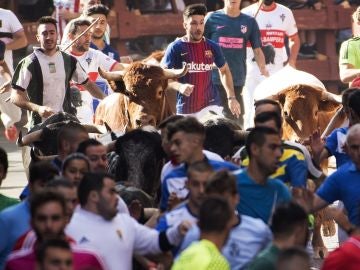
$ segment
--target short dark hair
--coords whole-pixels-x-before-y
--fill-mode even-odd
[[[78,147],[77,152],[81,153],[85,155],[86,155],[86,151],[88,147],[95,146],[103,145],[102,143],[95,139],[91,138],[89,139],[88,139],[80,143]]]
[[[108,16],[109,12],[110,11],[108,7],[102,4],[97,4],[90,7],[85,11],[85,15],[88,16],[90,16],[96,14],[101,14],[105,16],[106,17]]]
[[[280,132],[282,125],[282,119],[280,115],[277,112],[268,111],[264,112],[263,112],[255,116],[254,123],[255,121],[255,127],[257,123],[259,123],[261,124],[271,120],[274,120],[276,125],[276,127]]]
[[[53,180],[47,183],[46,188],[50,190],[60,188],[58,187],[63,187],[71,189],[76,187],[71,181],[64,177],[55,177]]]
[[[295,202],[288,202],[290,203],[281,204],[276,208],[274,213],[272,217],[271,227],[274,237],[286,237],[291,235],[294,231],[297,226],[302,225],[307,226],[307,214],[303,208]]]
[[[348,100],[348,105],[349,109],[351,109],[357,117],[360,117],[360,90],[358,91],[354,91],[349,95]]]
[[[61,147],[61,143],[64,141],[73,142],[76,137],[76,135],[80,133],[84,133],[88,134],[86,128],[79,123],[77,123],[72,121],[68,123],[61,127],[57,136],[57,148],[60,149]]]
[[[252,144],[256,144],[258,146],[262,146],[265,142],[265,136],[268,135],[275,135],[279,136],[279,132],[271,128],[267,127],[254,127],[250,132],[247,137],[245,146],[248,154],[249,158],[251,158],[251,149],[250,149]]]
[[[46,255],[47,250],[50,248],[57,248],[69,251],[70,252],[71,252],[71,248],[69,243],[66,240],[58,238],[54,238],[56,239],[49,239],[42,242],[37,245],[36,246],[35,252],[36,260],[39,264],[42,264]]]
[[[214,171],[212,167],[209,163],[209,162],[202,160],[203,161],[198,161],[193,163],[188,167],[187,172],[187,177],[190,178],[191,173],[195,171],[196,172],[202,172],[200,173],[207,172],[212,172]]]
[[[90,192],[94,190],[100,192],[102,189],[104,185],[104,179],[107,178],[113,179],[115,181],[113,175],[106,173],[92,173],[90,172],[85,174],[83,179],[80,183],[78,187],[78,197],[80,205],[83,206],[87,203]]]
[[[56,167],[49,161],[39,161],[32,163],[29,167],[29,183],[31,184],[37,181],[43,181],[47,182],[51,180],[56,176],[59,174],[59,173]]]
[[[205,192],[208,194],[217,194],[222,195],[225,193],[229,193],[234,195],[238,193],[236,181],[236,177],[231,173],[227,170],[222,170],[215,172],[210,178],[206,186]]]
[[[184,9],[183,16],[184,19],[187,19],[194,15],[201,15],[205,16],[207,13],[207,9],[205,5],[203,4],[191,4],[193,5],[189,5]]]
[[[76,152],[67,156],[64,160],[62,164],[62,166],[61,171],[64,172],[67,167],[68,165],[69,167],[70,162],[74,160],[82,160],[86,162],[89,171],[90,169],[90,163],[88,158],[85,154],[77,152]]]
[[[90,26],[91,24],[91,22],[87,19],[77,18],[79,19],[75,19],[69,22],[69,33],[73,35],[75,35],[77,32],[80,26]]]
[[[262,105],[269,104],[274,105],[276,108],[276,112],[278,112],[281,116],[282,109],[281,111],[281,107],[279,103],[279,102],[276,101],[271,99],[261,99],[256,101],[255,102],[254,104],[255,108],[256,111],[256,108]]]
[[[196,118],[192,117],[185,117],[182,119],[180,119],[167,125],[168,135],[168,140],[171,140],[172,136],[176,133],[181,131],[187,133],[192,134],[196,134],[201,135],[204,139],[205,133],[205,129],[204,127]]]
[[[56,19],[52,18],[54,17],[48,16],[45,16],[41,17],[38,21],[38,26],[42,24],[52,24],[56,27],[54,28],[57,29],[57,23]]]
[[[291,247],[280,251],[277,261],[277,267],[276,269],[286,270],[291,269],[293,269],[289,266],[294,263],[293,259],[295,258],[299,258],[304,260],[308,262],[310,266],[310,257],[306,250],[304,248],[298,247]]]
[[[204,232],[223,232],[227,225],[233,214],[233,211],[230,206],[227,200],[218,196],[210,196],[205,198],[203,202],[200,207],[199,214],[199,220],[198,224],[201,231]]]
[[[3,165],[5,174],[7,174],[9,164],[8,162],[8,158],[7,153],[4,149],[0,147],[0,165]]]
[[[168,124],[184,118],[186,116],[180,115],[172,115],[168,117],[161,122],[160,123],[158,126],[159,129],[165,128]]]
[[[356,91],[360,91],[360,89],[358,88],[349,88],[345,89],[342,93],[342,105],[344,106],[348,106],[349,97],[352,93]]]
[[[56,202],[60,204],[61,206],[65,215],[66,211],[66,203],[64,197],[60,194],[54,191],[50,190],[44,190],[32,195],[29,199],[30,207],[30,213],[32,218],[34,218],[35,214],[39,207],[40,207],[50,202]]]

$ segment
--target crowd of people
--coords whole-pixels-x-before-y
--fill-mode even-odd
[[[351,87],[342,93],[342,113],[347,120],[343,127],[335,129],[324,140],[317,129],[308,140],[308,147],[282,139],[284,115],[280,103],[271,99],[254,100],[253,94],[256,85],[287,65],[295,68],[300,42],[295,20],[290,9],[272,0],[265,0],[240,10],[241,0],[224,0],[224,7],[209,13],[203,4],[184,5],[183,22],[185,34],[168,45],[160,64],[165,69],[186,69],[187,74],[179,79],[180,85],[176,94],[176,114],[165,119],[154,128],[140,127],[145,132],[152,133],[161,143],[162,170],[157,179],[156,194],[147,194],[137,186],[131,192],[132,170],[126,176],[126,181],[118,182],[117,171],[128,162],[136,162],[136,170],[152,170],[150,163],[140,164],[141,151],[132,154],[140,158],[122,157],[116,149],[120,144],[105,144],[88,132],[87,125],[92,124],[98,103],[113,92],[108,82],[99,75],[99,69],[121,73],[128,66],[120,62],[119,54],[110,44],[108,18],[110,8],[94,0],[57,2],[54,16],[43,16],[38,21],[36,38],[40,44],[13,69],[12,50],[26,46],[27,40],[22,25],[11,10],[0,9],[0,62],[1,70],[0,103],[1,119],[5,127],[5,136],[10,140],[15,140],[26,119],[29,130],[61,112],[75,116],[81,121],[68,121],[62,124],[56,134],[43,132],[39,140],[46,140],[46,133],[56,137],[56,156],[40,158],[20,138],[18,144],[23,147],[23,157],[31,153],[31,164],[23,169],[27,172],[28,183],[18,200],[0,194],[0,269],[78,270],[95,269],[257,269],[300,270],[311,269],[314,250],[321,237],[316,228],[318,210],[322,210],[322,220],[335,220],[341,229],[340,246],[325,258],[322,269],[357,269],[359,264],[360,230],[359,194],[360,184],[360,93],[356,87],[360,69],[356,44],[360,27],[360,7],[352,16],[354,37],[342,44],[339,62],[341,79]],[[204,109],[221,112],[224,124],[214,140],[223,145],[230,143],[229,150],[221,151],[213,146],[207,126],[197,118]],[[0,146],[0,182],[6,178],[9,166],[8,153]],[[337,168],[331,176],[325,176],[321,169],[322,162],[331,156],[335,156]],[[233,145],[229,142],[241,128],[246,128],[244,145]],[[326,208],[337,201],[342,201],[341,206]],[[78,104],[73,104],[76,94]],[[117,157],[121,162],[115,166]],[[228,133],[230,137],[221,141]]]

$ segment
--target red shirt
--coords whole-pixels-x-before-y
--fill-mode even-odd
[[[32,229],[18,239],[15,245],[14,250],[9,256],[6,263],[5,270],[17,270],[21,269],[34,270],[36,269],[36,261],[34,249],[37,239],[35,232]],[[88,269],[101,270],[106,269],[102,260],[97,254],[90,250],[81,247],[81,248],[76,245],[74,240],[71,237],[65,236],[66,241],[71,245],[73,256],[73,269],[76,270]]]
[[[323,265],[322,270],[344,270],[342,269],[351,270],[358,270],[360,266],[360,236],[352,236],[338,248],[329,254],[329,255],[325,260]]]
[[[35,253],[33,249],[22,249],[24,250],[19,250],[11,253],[6,261],[5,270],[16,270],[23,269],[32,270],[36,270],[36,260]],[[88,250],[82,249],[72,246],[73,262],[73,270],[83,270],[87,269],[102,270],[106,269],[100,259],[92,252]]]

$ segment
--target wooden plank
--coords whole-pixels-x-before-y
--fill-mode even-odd
[[[171,14],[144,15],[138,16],[121,16],[122,19],[118,21],[119,29],[119,37],[121,40],[128,39],[132,39],[144,36],[150,36],[173,35],[177,35],[185,33],[182,27],[182,18],[180,14]]]
[[[312,74],[322,81],[335,81],[339,80],[339,76],[337,72],[337,74],[332,74],[330,73],[331,67],[333,64],[331,60],[320,61],[316,59],[309,59],[303,60],[299,59],[297,62],[297,69],[302,70],[304,71]]]
[[[302,9],[298,10],[293,10],[294,15],[298,29],[303,30],[312,30],[327,29],[330,27],[336,27],[334,26],[329,24],[328,15],[328,14],[327,10],[323,9],[318,11],[316,10]]]

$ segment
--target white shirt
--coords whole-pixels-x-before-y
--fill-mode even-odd
[[[40,48],[35,48],[34,52],[40,64],[43,80],[43,89],[39,89],[39,91],[43,91],[43,105],[48,106],[56,112],[63,111],[63,104],[65,96],[66,90],[66,78],[64,66],[64,62],[63,57],[60,51],[57,51],[54,55],[50,56],[44,54]],[[33,79],[31,74],[28,69],[22,68],[19,73],[19,76],[15,84],[20,87],[26,90],[28,87],[31,80]],[[87,80],[87,75],[78,62],[71,79],[76,82],[81,84]]]
[[[275,64],[282,64],[287,60],[287,56],[285,46],[285,36],[291,36],[296,35],[298,31],[294,17],[292,11],[288,8],[280,4],[276,3],[274,10],[267,11],[260,9],[256,17],[257,22],[261,33],[261,39],[263,45],[270,43],[272,44],[275,50]],[[258,3],[255,3],[241,10],[241,12],[250,16],[254,17],[258,9]],[[253,51],[250,46],[247,49],[247,60],[256,65],[256,62],[252,62],[254,55]]]
[[[89,48],[89,50],[81,55],[73,54],[75,53],[71,52],[69,53],[76,58],[89,76],[91,78],[95,78],[97,82],[98,81],[107,81],[100,76],[99,77],[98,68],[100,67],[103,69],[107,71],[111,71],[114,66],[117,62],[117,61],[111,58],[100,51],[92,48]]]
[[[105,94],[109,94],[113,93],[106,80],[99,75],[98,70],[99,67],[107,71],[111,71],[117,61],[111,58],[100,51],[95,49],[89,48],[89,50],[81,55],[77,55],[71,52],[69,53],[77,59],[88,75],[90,80],[104,85],[104,87],[100,87]],[[99,100],[92,97],[88,91],[81,91],[82,106],[78,107],[77,112],[77,116],[81,123],[92,124],[95,108],[93,104],[94,100]],[[82,90],[84,88],[78,87]]]
[[[13,34],[19,31],[23,31],[23,27],[16,16],[12,11],[6,9],[0,8],[0,32],[5,33]],[[12,74],[13,72],[13,62],[12,51],[10,50],[6,50],[5,53],[5,60],[10,70]],[[5,44],[9,43],[13,40],[11,38],[3,37],[4,38],[0,38]]]
[[[80,246],[83,245],[91,248],[97,252],[104,260],[108,268],[112,270],[120,269],[125,270],[132,270],[132,257],[134,253],[141,255],[148,254],[157,254],[161,252],[159,244],[159,233],[155,230],[142,225],[126,214],[117,214],[112,220],[108,221],[98,215],[80,208],[77,208],[71,220],[66,229],[66,234],[73,238]],[[166,232],[169,242],[176,245],[182,240],[176,228]]]

